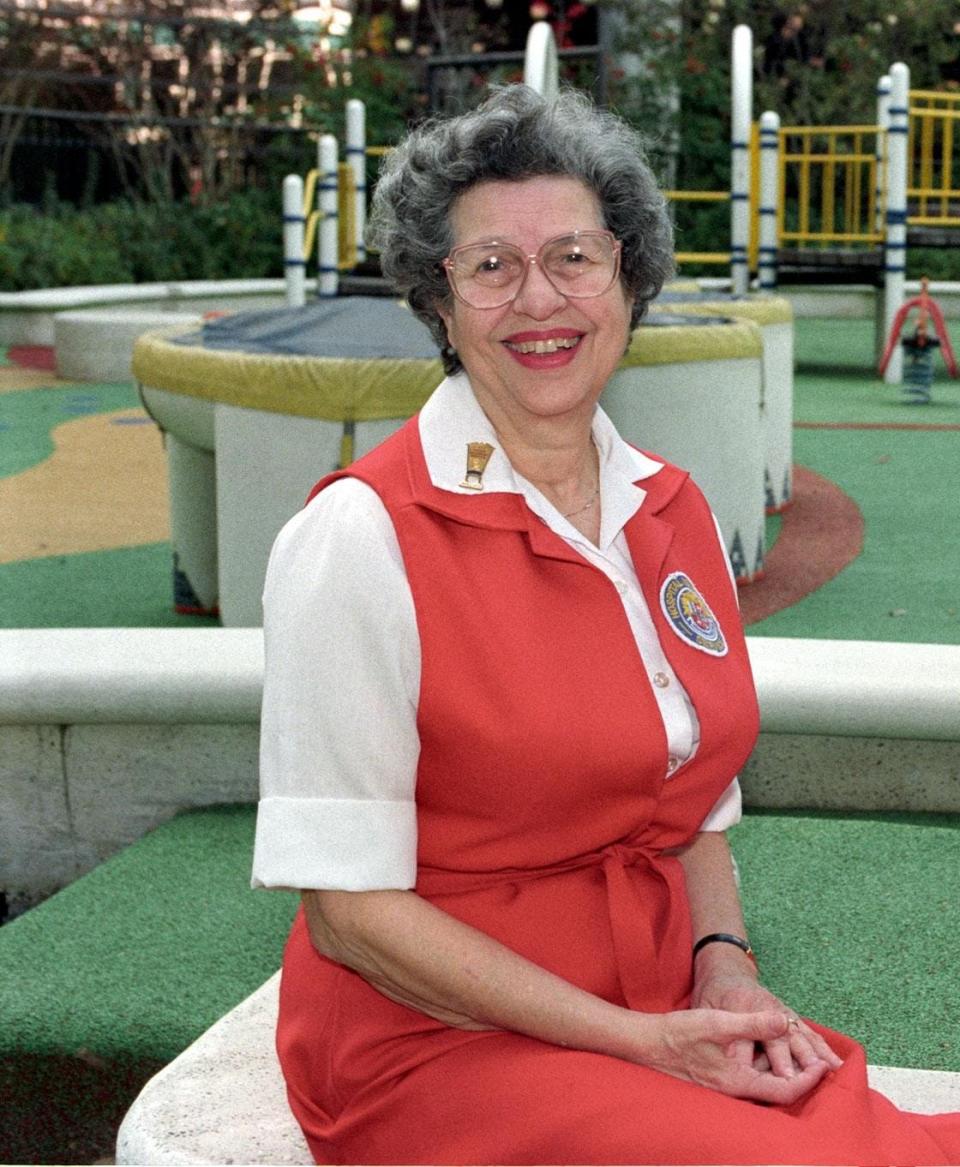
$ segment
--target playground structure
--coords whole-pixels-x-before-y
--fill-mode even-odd
[[[876,289],[876,352],[878,360],[904,301],[907,247],[960,247],[960,157],[954,155],[954,126],[960,115],[960,94],[910,89],[909,66],[897,62],[877,84],[877,116],[874,124],[819,126],[782,125],[774,110],[753,121],[753,43],[751,29],[741,24],[732,37],[731,185],[729,191],[666,190],[671,203],[730,204],[730,248],[711,252],[676,252],[677,264],[706,264],[729,268],[731,292],[742,296],[753,286],[768,292],[783,284],[863,284]],[[362,103],[348,101],[345,161],[338,164],[336,139],[323,134],[318,145],[318,165],[305,179],[290,175],[284,189],[285,251],[290,305],[303,304],[304,269],[311,254],[318,255],[318,295],[337,295],[339,275],[353,271],[365,257],[363,243],[366,209],[365,159],[390,147],[365,145]],[[542,21],[532,25],[526,48],[524,80],[542,93],[556,92],[557,52],[550,25]],[[902,352],[895,348],[884,365],[885,381],[899,384],[903,375]]]

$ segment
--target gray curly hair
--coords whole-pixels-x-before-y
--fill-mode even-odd
[[[455,200],[477,182],[492,180],[513,181],[552,175],[579,179],[597,194],[605,227],[622,243],[621,281],[634,301],[630,328],[637,325],[673,270],[672,230],[664,199],[647,164],[641,136],[617,116],[596,108],[586,96],[568,89],[549,101],[524,84],[499,88],[475,110],[449,119],[430,119],[414,129],[385,160],[373,197],[369,241],[380,249],[382,270],[437,340],[448,375],[463,368],[450,344],[436,305],[449,306],[453,297],[441,262],[454,244],[448,215]]]

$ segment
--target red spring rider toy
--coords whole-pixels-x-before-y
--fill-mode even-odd
[[[958,377],[957,365],[941,309],[928,292],[928,278],[923,276],[920,295],[906,301],[896,314],[879,367],[880,376],[884,374],[904,323],[911,310],[916,307],[919,313],[915,330],[912,336],[904,337],[901,343],[905,353],[905,361],[903,389],[909,404],[930,404],[933,378],[933,357],[935,349],[940,348],[949,374],[954,378]],[[931,318],[933,322],[937,337],[931,337],[928,332],[928,322]]]

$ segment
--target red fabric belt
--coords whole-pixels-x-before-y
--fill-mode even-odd
[[[671,886],[663,869],[663,852],[637,842],[621,842],[546,866],[474,872],[420,866],[415,889],[427,898],[480,892],[512,883],[522,883],[578,871],[600,868],[605,880],[607,905],[615,959],[624,998],[632,1008],[642,1008],[642,1002],[664,998],[665,987],[659,966],[656,938],[669,925]],[[654,904],[662,906],[660,915],[651,910]]]

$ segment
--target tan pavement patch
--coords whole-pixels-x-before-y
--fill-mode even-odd
[[[0,393],[47,388],[54,388],[61,389],[79,383],[70,381],[59,380],[54,372],[41,370],[30,369],[20,366],[0,366]]]
[[[131,409],[70,420],[52,429],[53,455],[18,474],[0,480],[0,563],[57,555],[110,549],[158,542],[170,539],[166,462],[160,432],[153,423],[131,424],[134,419],[147,419],[143,410]]]

